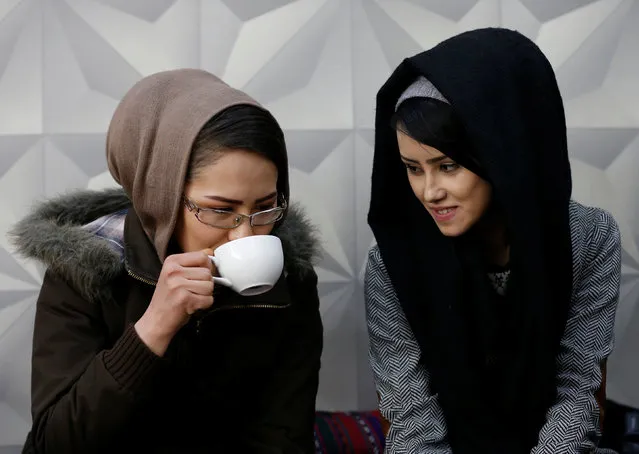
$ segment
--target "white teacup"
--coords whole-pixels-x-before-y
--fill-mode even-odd
[[[261,294],[271,290],[281,276],[284,263],[282,245],[278,237],[271,235],[253,235],[228,242],[215,249],[213,256],[209,256],[215,265],[221,277],[214,276],[213,280],[217,283],[231,288],[242,296],[249,296]]]

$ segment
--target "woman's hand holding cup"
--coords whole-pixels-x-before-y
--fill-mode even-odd
[[[209,257],[211,250],[184,253],[168,256],[164,262],[151,302],[144,314],[135,325],[139,338],[158,356],[163,356],[171,341],[180,328],[186,324],[193,313],[211,307],[213,303],[213,294],[214,282],[212,276],[212,264]]]

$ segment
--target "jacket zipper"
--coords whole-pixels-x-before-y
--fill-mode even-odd
[[[197,319],[196,324],[196,332],[199,336],[200,330],[200,326],[203,320],[207,318],[216,312],[224,311],[228,310],[265,309],[284,309],[290,307],[290,304],[282,305],[256,304],[249,304],[245,305],[236,305],[224,306],[215,308],[215,307],[206,313],[201,317]]]
[[[138,275],[133,272],[127,267],[126,269],[129,276],[133,277],[133,278],[146,284],[154,287],[158,284],[156,283],[158,282],[147,279]]]
[[[200,326],[203,319],[211,315],[212,313],[225,310],[242,309],[280,309],[287,308],[291,304],[281,305],[255,304],[253,305],[239,305],[225,306],[214,308],[196,321],[196,332],[199,336],[200,330]],[[127,267],[126,269],[129,276],[141,282],[154,287],[157,285],[157,282],[143,277],[133,272]]]

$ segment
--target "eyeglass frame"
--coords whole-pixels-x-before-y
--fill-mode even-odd
[[[203,224],[210,227],[231,230],[236,228],[243,224],[245,219],[249,219],[249,223],[252,228],[273,225],[282,219],[287,207],[287,202],[283,197],[281,200],[283,204],[272,208],[247,215],[230,211],[212,208],[202,208],[186,196],[183,196],[183,200],[188,211],[194,214],[197,220]],[[213,212],[221,214],[231,214],[235,216],[235,225],[231,227],[223,227],[207,223],[201,220],[199,216],[199,212]],[[280,216],[274,221],[268,224],[256,225],[253,224],[253,220],[254,216],[278,210],[279,210]]]

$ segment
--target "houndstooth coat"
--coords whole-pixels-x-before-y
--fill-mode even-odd
[[[558,357],[558,396],[554,405],[548,410],[546,422],[539,435],[539,442],[530,454],[568,454],[590,452],[601,454],[613,452],[598,448],[600,411],[595,395],[602,382],[601,366],[613,349],[613,330],[620,285],[621,263],[621,245],[618,227],[611,215],[603,210],[585,206],[573,201],[570,206],[570,221],[573,258],[573,291],[569,316]],[[369,357],[379,397],[379,407],[382,414],[390,423],[387,439],[386,454],[452,454],[447,438],[446,423],[436,395],[431,394],[429,387],[429,373],[420,362],[420,348],[401,307],[387,273],[378,248],[374,246],[369,253],[365,279],[366,311],[370,342]]]

